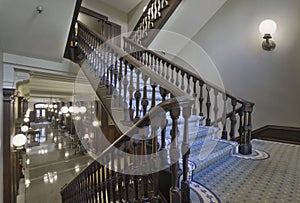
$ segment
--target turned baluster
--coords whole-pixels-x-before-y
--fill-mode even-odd
[[[155,90],[157,86],[157,84],[151,80],[150,79],[150,83],[152,88],[152,93],[151,108],[153,108],[156,104],[156,90]]]
[[[91,172],[92,170],[91,175],[91,196],[92,202],[95,202],[96,200],[96,191],[95,193],[96,189],[95,191],[96,186],[95,179],[95,165],[94,163],[91,167]]]
[[[188,106],[183,108],[184,125],[183,138],[182,147],[181,147],[183,158],[182,157],[183,163],[183,178],[181,183],[182,197],[182,203],[190,203],[190,184],[188,178],[188,170],[189,172],[188,165],[188,161],[190,152],[189,133],[188,128],[189,122],[188,122],[191,115],[191,106]]]
[[[101,175],[102,179],[102,192],[101,192],[103,200],[104,203],[106,202],[106,189],[107,179],[105,175],[105,167],[103,166],[101,167],[102,177]]]
[[[154,62],[153,69],[155,73],[157,70],[157,56],[152,57],[154,58]]]
[[[149,66],[150,66],[151,63],[150,60],[150,53],[148,52],[146,52],[147,57],[146,55],[147,59],[147,61],[146,65]],[[152,59],[152,58],[151,57],[151,59]],[[150,68],[151,68],[152,67],[150,67]]]
[[[127,156],[125,154],[124,161],[125,177],[124,184],[125,182],[125,202],[127,203],[131,202],[129,200],[129,190],[130,176],[127,172],[126,174],[126,170],[128,170],[129,163],[128,165],[129,160]]]
[[[165,77],[166,73],[165,72],[165,66],[166,62],[163,60],[162,61],[162,77]]]
[[[146,161],[145,156],[147,153],[146,139],[147,139],[149,132],[149,126],[144,126],[144,128],[140,130],[142,132],[140,133],[142,136],[141,153],[141,155],[145,155],[140,158],[142,159],[141,162],[142,163],[141,165],[142,167],[146,165]],[[143,189],[143,193],[144,199],[143,197],[143,202],[149,202],[148,185],[148,180],[149,182],[148,175],[143,175],[142,177]],[[142,170],[146,170],[144,167]]]
[[[181,71],[181,76],[182,80],[181,85],[181,89],[184,90],[185,89],[185,85],[184,82],[185,84],[184,78],[185,72],[183,71]]]
[[[140,119],[139,112],[139,108],[141,96],[140,89],[140,75],[141,71],[137,69],[136,70],[137,81],[136,84],[136,91],[134,95],[136,102],[136,114],[135,116],[134,123],[138,121]]]
[[[218,117],[218,109],[219,111],[218,102],[218,92],[215,88],[214,91],[214,109],[213,107],[215,121],[214,124],[215,127],[219,126],[218,125],[217,121]]]
[[[105,64],[106,70],[106,88],[109,89],[109,83],[110,73],[110,69],[108,65],[109,63],[109,58],[108,60],[109,56],[109,53],[110,47],[106,46],[106,55],[105,60],[106,64],[105,62],[106,66]]]
[[[166,63],[166,72],[167,70],[166,78],[168,82],[170,78],[169,70],[170,68],[169,67],[169,63]]]
[[[111,155],[111,175],[110,173],[111,179],[111,187],[112,193],[111,191],[112,197],[112,199],[113,203],[116,203],[116,176],[115,169],[116,171],[115,166],[115,161],[114,150],[112,150]]]
[[[155,160],[157,159],[156,154],[157,156],[157,152],[158,144],[157,146],[158,138],[157,140],[158,134],[157,132],[161,124],[162,120],[162,116],[163,112],[157,111],[156,110],[158,109],[153,108],[153,111],[150,111],[151,128],[152,146],[152,160],[154,160],[152,164],[153,165],[153,169],[156,171],[158,170],[158,166],[156,161]],[[161,202],[158,191],[159,183],[159,176],[158,172],[154,172],[152,175],[152,179],[153,193],[152,202]]]
[[[175,85],[178,87],[180,83],[179,82],[179,68],[176,67],[176,80]]]
[[[123,171],[121,167],[121,161],[120,157],[122,156],[120,148],[118,151],[117,149],[117,171],[118,169],[117,178],[118,188],[119,202],[122,203],[123,201],[123,176],[121,172],[121,170]]]
[[[171,83],[174,83],[175,79],[174,78],[174,68],[175,68],[172,64],[171,67],[171,81],[170,79]]]
[[[200,118],[200,123],[198,124],[202,125],[202,120],[204,119],[203,108],[203,103],[204,99],[203,92],[203,87],[204,83],[203,81],[199,81],[200,88],[199,103],[199,112],[200,110],[199,114]]]
[[[227,140],[227,128],[226,130],[227,126],[226,128],[227,124],[227,97],[225,93],[223,95],[223,100],[224,102],[223,107],[222,122],[223,129],[222,132],[222,137],[220,138]]]
[[[155,3],[155,8],[156,14],[155,18],[158,19],[160,16],[160,11],[159,13],[160,7],[159,9],[159,4],[158,0],[156,0]]]
[[[129,92],[129,112],[130,120],[133,121],[133,115],[134,111],[133,106],[133,93],[135,89],[133,83],[133,74],[134,66],[132,65],[130,65],[130,82],[128,90]]]
[[[105,52],[104,51],[104,46],[103,44],[99,47],[101,47],[100,52],[100,70],[99,74],[100,80],[100,84],[102,85],[104,84],[103,81],[104,83],[103,79],[105,72],[104,56]]]
[[[192,114],[195,115],[197,114],[196,104],[197,96],[197,90],[196,83],[197,85],[197,80],[194,76],[193,78],[193,95],[192,95],[194,99],[193,109],[192,110]]]
[[[244,136],[243,140],[241,137],[241,140],[239,148],[239,152],[242,154],[251,154],[252,152],[251,136],[252,126],[252,116],[251,116],[253,109],[253,104],[247,103],[245,104],[244,105]]]
[[[108,202],[111,202],[111,175],[109,167],[108,169],[109,161],[113,161],[110,159],[110,155],[108,153],[106,161],[107,162],[106,173],[106,186],[107,198]]]
[[[101,166],[98,162],[97,164],[97,187],[96,189],[97,199],[99,199],[99,202],[102,203],[102,199],[101,195],[103,190],[102,189],[102,182],[103,178],[101,181]]]
[[[88,201],[88,191],[89,193],[88,188],[88,175],[86,172],[84,175],[84,198],[87,203]]]
[[[210,112],[211,108],[211,104],[210,93],[210,89],[212,89],[208,86],[206,86],[207,94],[207,98],[206,105],[207,111],[206,126],[210,126],[211,124]]]
[[[236,109],[237,101],[234,99],[231,100],[232,109],[232,113],[230,117],[231,124],[230,135],[230,140],[234,141],[236,140],[235,137],[235,127],[237,122],[236,115]]]
[[[129,113],[128,108],[127,97],[127,93],[128,83],[129,85],[128,80],[127,72],[128,68],[128,62],[126,61],[123,63],[125,64],[124,73],[124,77],[123,84],[124,88],[123,95],[123,99],[124,115],[124,122],[128,122],[129,120],[129,116],[128,118]]]
[[[119,70],[118,79],[119,83],[117,84],[119,84],[118,88],[119,86],[118,95],[119,93],[118,100],[118,106],[121,107],[122,105],[122,97],[121,93],[122,89],[122,85],[123,69],[123,58],[120,58],[119,62],[120,66],[119,64]]]
[[[157,72],[160,76],[161,72],[161,59],[158,58],[157,65]]]
[[[147,112],[147,107],[149,103],[147,97],[147,81],[149,77],[145,74],[144,75],[143,73],[142,78],[144,82],[143,93],[143,97],[141,105],[142,104],[143,111],[143,115],[145,115]]]
[[[168,6],[169,5],[169,1],[167,0],[162,0],[164,1],[163,6],[164,7]]]
[[[167,119],[165,124],[164,126],[162,122],[161,131],[161,150],[164,150],[166,145],[166,135]],[[169,94],[167,90],[161,87],[159,87],[160,93],[162,98],[162,102],[164,102],[166,100],[166,96]]]
[[[114,52],[111,48],[110,57],[110,61],[108,65],[108,69],[110,70],[110,81],[108,94],[111,95],[113,90],[114,78],[113,79],[114,75],[114,69],[115,67],[113,65],[114,57],[113,59],[114,55]]]
[[[117,53],[116,52],[114,59],[114,66],[113,70],[114,76],[113,83],[114,81],[114,90],[116,90],[118,79],[118,64],[119,58]]]
[[[135,203],[139,203],[140,202],[139,197],[139,177],[138,175],[134,175],[133,179],[134,187],[134,198],[135,196],[134,201]],[[134,140],[133,147],[134,145],[134,153],[135,161],[134,159],[135,164],[133,165],[137,165],[138,161],[138,156],[137,158],[138,154],[137,144]],[[135,168],[133,170],[135,171],[139,169]]]
[[[170,190],[170,201],[176,203],[177,203],[181,202],[180,193],[180,191],[178,187],[178,172],[179,168],[178,163],[180,153],[178,149],[178,142],[177,140],[179,135],[178,130],[178,120],[180,113],[180,108],[179,106],[175,106],[170,112],[171,117],[172,121],[172,128],[170,133],[171,135],[171,141],[172,141],[170,149],[170,156],[171,163],[173,163],[170,168],[171,168],[172,178],[172,182]]]
[[[143,55],[143,59],[142,63],[145,65],[147,64],[147,52],[146,51],[142,51]]]
[[[243,141],[245,142],[245,141],[244,138],[245,140],[244,127],[246,126],[244,126],[246,123],[246,116],[244,116],[245,121],[244,119],[243,121],[244,110],[245,106],[244,108],[244,104],[242,107],[243,108],[238,111],[239,119],[239,126],[238,130],[241,142]]]
[[[93,203],[95,199],[94,200],[95,196],[95,191],[94,187],[95,189],[94,178],[94,168],[93,166],[95,165],[92,165],[90,169],[91,173],[90,174],[90,193],[89,191],[90,195],[90,199],[92,200]]]

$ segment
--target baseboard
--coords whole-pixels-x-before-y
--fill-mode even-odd
[[[252,138],[254,139],[258,139],[274,141],[287,143],[296,144],[300,145],[300,127],[294,127],[280,126],[272,125],[268,125],[261,128],[257,129],[252,132]]]

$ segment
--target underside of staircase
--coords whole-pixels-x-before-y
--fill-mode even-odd
[[[206,81],[197,75],[150,50],[142,46],[152,41],[157,33],[153,33],[149,30],[155,27],[156,22],[159,29],[181,1],[151,0],[135,28],[135,33],[130,38],[124,38],[124,47],[120,48],[113,40],[108,40],[102,35],[81,22],[77,21],[78,31],[74,32],[72,45],[74,60],[81,65],[81,74],[78,81],[79,86],[87,87],[93,96],[89,100],[81,96],[86,94],[84,89],[75,93],[74,106],[84,106],[88,109],[85,115],[77,114],[73,115],[74,122],[78,136],[83,139],[87,131],[93,130],[96,141],[93,145],[86,146],[89,153],[96,160],[91,164],[61,191],[62,202],[190,202],[190,182],[193,175],[198,173],[215,163],[237,152],[247,154],[251,153],[251,113],[254,104],[234,96]],[[91,124],[95,121],[102,124],[95,126]],[[103,144],[104,139],[108,140],[108,144]]]

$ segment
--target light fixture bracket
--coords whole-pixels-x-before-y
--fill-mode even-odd
[[[276,44],[272,39],[271,41],[272,37],[270,34],[265,34],[263,38],[264,39],[265,39],[262,44],[262,46],[263,50],[270,51],[274,50],[276,46]]]

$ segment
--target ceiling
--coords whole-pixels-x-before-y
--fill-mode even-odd
[[[124,11],[122,12],[128,13],[136,6],[141,2],[143,1],[141,0],[97,0],[99,1],[109,5],[110,6],[119,10]]]
[[[76,0],[66,0],[62,1],[58,0],[53,0],[49,1],[43,0],[35,1],[37,0],[0,0],[0,24],[1,28],[0,37],[0,43],[4,52],[25,56],[53,61],[61,61],[62,59],[67,39],[75,5]],[[43,6],[43,11],[39,14],[36,9],[37,6]]]

